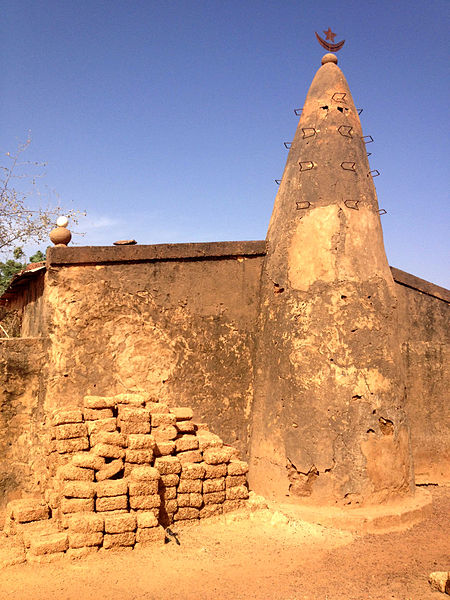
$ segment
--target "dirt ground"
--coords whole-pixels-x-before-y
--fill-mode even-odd
[[[433,515],[425,521],[406,531],[379,535],[359,536],[302,522],[287,522],[277,513],[259,510],[251,514],[235,513],[219,520],[211,519],[196,526],[172,528],[179,533],[181,545],[177,546],[174,542],[142,549],[99,553],[78,561],[62,560],[51,564],[35,565],[23,564],[6,568],[0,572],[0,600],[283,600],[437,600],[447,597],[430,589],[427,579],[430,572],[450,569],[450,487],[430,488],[433,496]]]

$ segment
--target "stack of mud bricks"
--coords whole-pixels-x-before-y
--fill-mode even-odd
[[[52,522],[59,526],[59,538],[53,540],[59,551],[78,558],[101,548],[137,547],[149,543],[165,541],[165,527],[175,522],[191,522],[240,508],[248,497],[246,474],[248,470],[247,464],[237,459],[237,450],[226,445],[203,424],[194,424],[191,408],[171,408],[141,394],[123,394],[111,397],[86,396],[83,409],[60,409],[51,414],[51,444],[49,466],[52,478],[46,493],[46,500],[51,510]]]

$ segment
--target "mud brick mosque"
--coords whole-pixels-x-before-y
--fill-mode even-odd
[[[17,275],[0,301],[21,315],[21,337],[0,339],[0,529],[23,540],[20,557],[40,562],[52,555],[81,555],[101,547],[130,546],[164,539],[164,527],[173,523],[213,516],[246,505],[249,489],[314,519],[316,507],[327,507],[330,515],[364,518],[365,510],[378,506],[393,527],[420,519],[430,506],[429,496],[415,484],[442,484],[450,482],[450,436],[448,348],[449,291],[389,266],[384,248],[378,203],[360,121],[348,85],[333,53],[325,55],[307,94],[277,194],[266,240],[185,244],[72,247],[63,244],[68,231],[58,228],[63,242],[48,250],[46,261]]]

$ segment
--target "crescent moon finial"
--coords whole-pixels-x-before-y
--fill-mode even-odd
[[[334,39],[337,34],[332,31],[329,26],[328,30],[323,30],[326,35],[326,40],[320,37],[316,31],[315,33],[316,37],[321,46],[329,52],[335,52],[339,51],[344,46],[345,40],[339,41],[341,42],[334,43]],[[326,41],[330,39],[330,42]]]

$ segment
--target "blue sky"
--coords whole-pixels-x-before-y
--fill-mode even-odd
[[[298,120],[292,110],[301,106],[324,51],[313,35],[330,27],[347,43],[337,55],[357,106],[364,108],[361,118],[364,133],[373,135],[371,166],[382,174],[375,179],[380,206],[389,212],[381,218],[389,264],[449,288],[449,214],[448,201],[449,127],[449,1],[306,1],[187,0],[159,1],[37,0],[1,0],[2,72],[0,102],[0,152],[12,152],[31,130],[32,143],[26,154],[29,161],[46,161],[46,174],[39,184],[42,190],[55,190],[66,206],[88,211],[87,216],[75,229],[87,234],[73,240],[80,245],[108,245],[118,239],[134,238],[140,243],[264,239],[277,189],[274,180],[282,175],[287,153],[282,142],[292,140]]]

